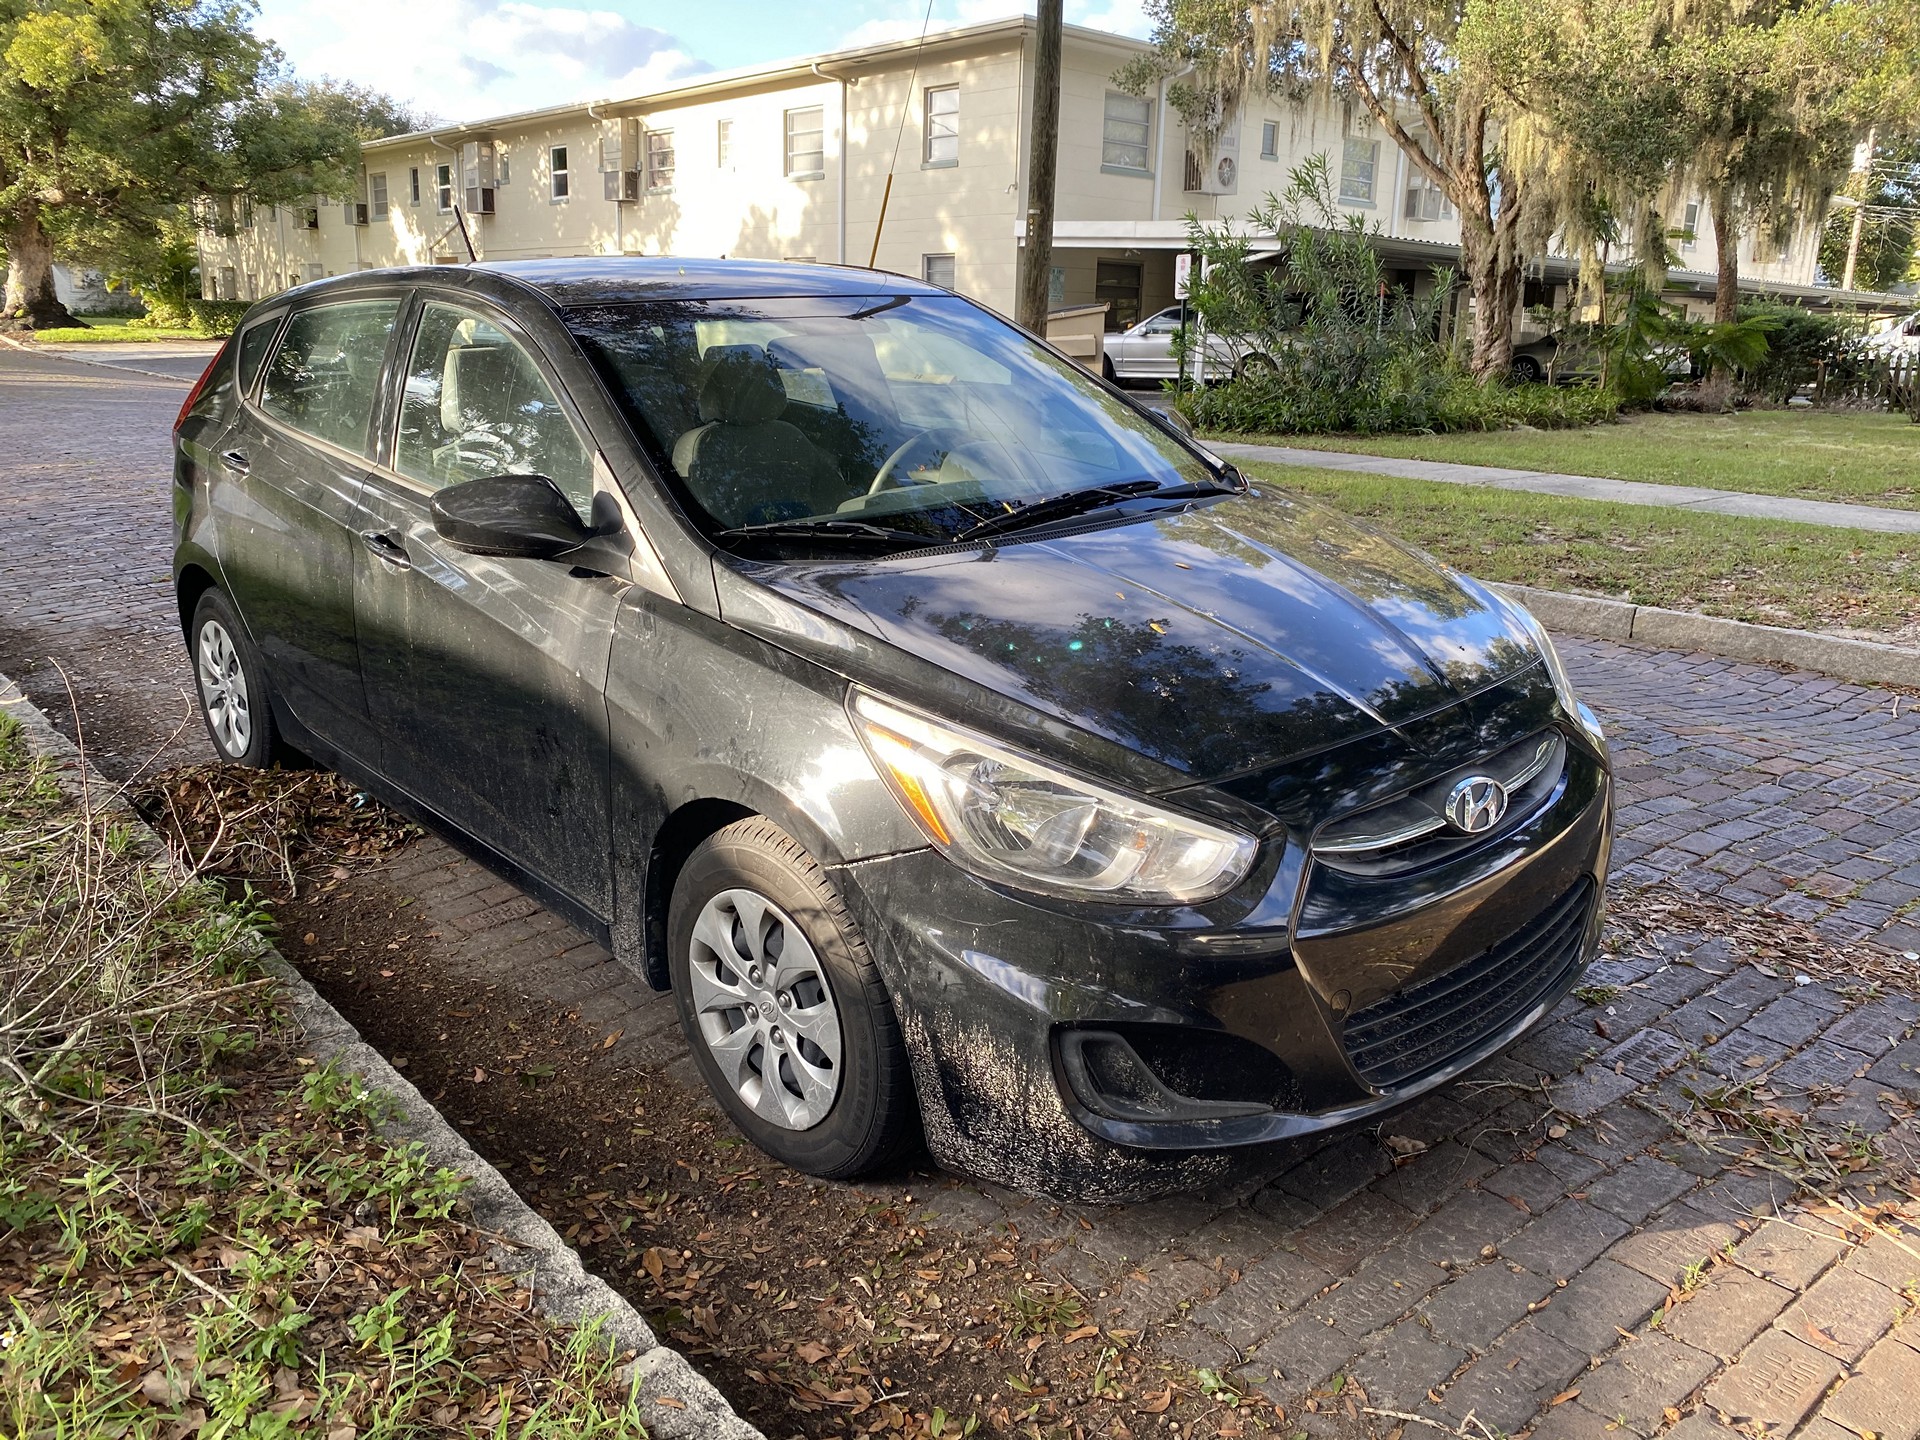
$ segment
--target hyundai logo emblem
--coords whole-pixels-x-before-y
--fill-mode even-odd
[[[1466,834],[1479,834],[1491,829],[1503,818],[1508,806],[1508,795],[1501,782],[1486,776],[1470,776],[1457,783],[1448,796],[1445,808],[1446,819],[1459,831]]]

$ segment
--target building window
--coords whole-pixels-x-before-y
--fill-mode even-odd
[[[506,187],[510,182],[510,167],[508,153],[504,148],[497,148],[496,153],[496,174],[495,183],[497,187]]]
[[[646,156],[647,184],[650,192],[664,192],[672,189],[675,165],[675,152],[672,131],[648,130],[646,137]]]
[[[302,216],[303,227],[309,230],[316,230],[320,229],[319,218],[319,208],[316,204],[305,207]]]
[[[719,119],[716,126],[716,166],[723,171],[732,167],[731,146],[733,123],[731,119]]]
[[[416,207],[421,203],[421,182],[420,171],[418,167],[409,167],[409,205]]]
[[[959,87],[955,85],[928,88],[925,92],[925,131],[924,163],[935,166],[957,165],[959,156]]]
[[[1680,241],[1681,247],[1687,249],[1693,248],[1697,241],[1701,206],[1699,202],[1688,202],[1684,208],[1682,230]]]
[[[323,262],[306,262],[303,268],[305,280],[309,282],[316,281],[325,278],[326,273]]]
[[[808,177],[824,175],[824,141],[823,108],[816,106],[785,111],[785,174],[791,177]]]
[[[1142,174],[1150,173],[1149,160],[1152,124],[1152,101],[1108,91],[1105,97],[1102,152],[1102,169]]]
[[[451,164],[440,164],[435,166],[436,208],[440,214],[452,213],[454,206],[454,189],[453,168]]]
[[[1378,141],[1349,137],[1344,141],[1339,193],[1341,201],[1351,204],[1372,205],[1375,198],[1375,181],[1380,145]]]
[[[929,284],[949,290],[955,289],[955,256],[951,254],[923,254],[923,279]]]
[[[1416,172],[1406,192],[1404,212],[1408,220],[1429,222],[1454,218],[1454,211],[1444,194],[1424,173]]]
[[[1275,161],[1278,157],[1278,123],[1274,121],[1267,121],[1262,123],[1260,158]]]
[[[568,149],[564,145],[550,148],[550,201],[556,203],[568,199],[570,192],[570,172],[568,166]]]
[[[217,292],[212,298],[222,300],[234,300],[238,298],[236,268],[231,266],[221,266],[219,272]]]
[[[370,197],[370,218],[374,221],[387,220],[389,213],[388,180],[386,173],[375,173],[369,177]]]

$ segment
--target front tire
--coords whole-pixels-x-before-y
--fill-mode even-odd
[[[825,1179],[850,1179],[879,1169],[897,1156],[912,1135],[917,1109],[897,1018],[866,945],[827,874],[798,843],[767,819],[755,818],[729,825],[698,846],[680,871],[670,904],[668,931],[670,977],[684,1032],[701,1073],[736,1127],[761,1150],[790,1167]]]
[[[296,760],[293,752],[282,741],[273,717],[268,684],[256,651],[228,599],[215,588],[201,595],[189,626],[189,648],[198,697],[210,740],[221,760],[260,769]]]
[[[1516,383],[1538,383],[1544,379],[1544,371],[1539,361],[1531,356],[1518,356],[1513,358],[1510,365],[1510,377]]]

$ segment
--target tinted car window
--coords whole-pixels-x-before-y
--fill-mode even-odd
[[[271,317],[256,323],[245,330],[239,339],[236,366],[236,385],[243,395],[250,393],[256,377],[277,333],[283,314],[276,314]]]
[[[398,310],[398,300],[381,299],[320,306],[294,314],[267,367],[260,400],[262,409],[298,430],[349,450],[365,453],[369,426],[387,342]]]
[[[1020,502],[1121,483],[1203,484],[1210,474],[1198,457],[1079,368],[959,297],[866,297],[648,302],[575,310],[567,318],[697,520],[713,529],[843,516],[945,539]]]
[[[501,474],[542,474],[555,482],[585,518],[592,512],[593,456],[528,352],[489,320],[454,306],[429,302],[422,314],[408,368],[395,461],[399,473],[434,488]]]

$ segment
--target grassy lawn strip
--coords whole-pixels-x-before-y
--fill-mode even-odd
[[[223,336],[189,328],[134,327],[124,324],[96,324],[87,326],[49,329],[35,332],[34,339],[41,343],[86,344],[219,339]]]
[[[1320,499],[1425,549],[1479,578],[1603,596],[1769,624],[1816,629],[1858,629],[1901,644],[1920,642],[1920,537],[1882,534],[1300,467],[1249,464],[1249,472]]]
[[[1732,415],[1644,414],[1615,423],[1552,431],[1513,430],[1420,436],[1265,436],[1270,443],[1392,457],[1477,464],[1902,508],[1920,508],[1920,428],[1901,415],[1880,413],[1819,413],[1789,410],[1744,412]]]
[[[339,1437],[638,1435],[638,1417],[613,1376],[619,1358],[590,1330],[564,1332],[530,1312],[527,1294],[493,1269],[482,1238],[457,1218],[460,1177],[429,1166],[418,1147],[387,1147],[373,1133],[380,1106],[354,1079],[316,1068],[293,1049],[284,1016],[253,962],[260,916],[201,881],[183,881],[139,858],[125,829],[84,811],[26,751],[15,721],[0,715],[0,1329],[0,1435]]]

